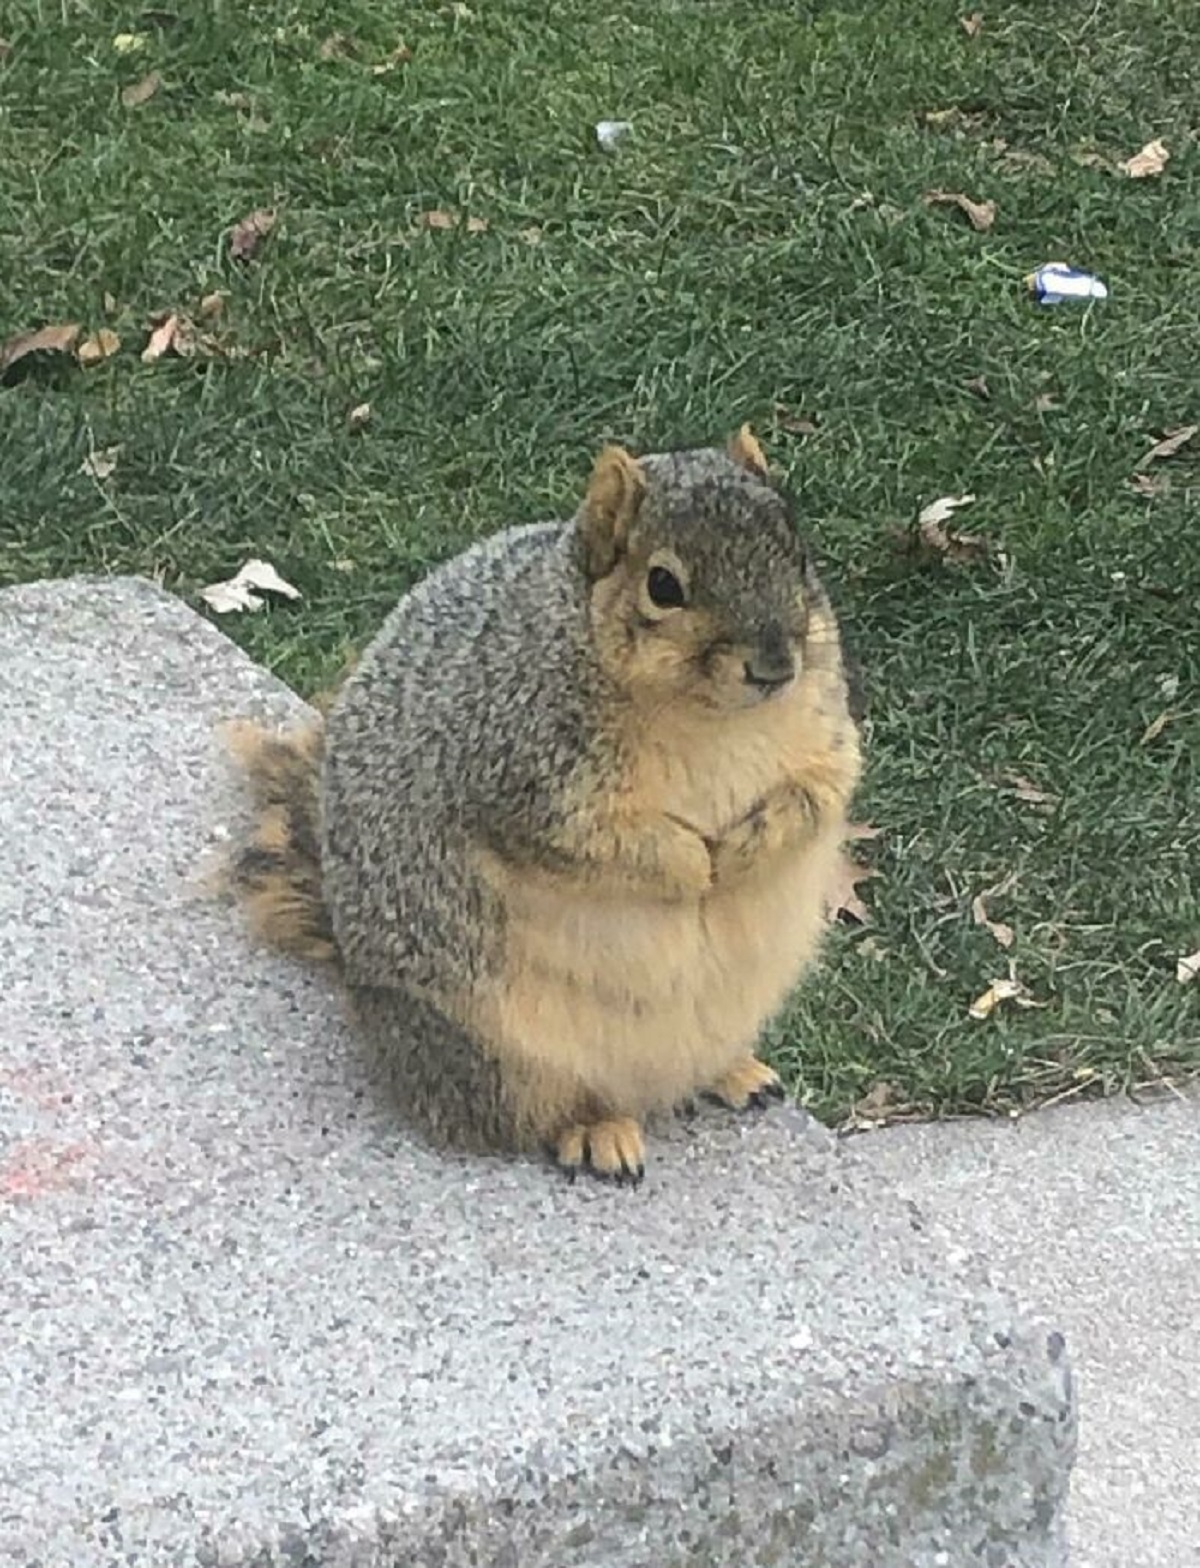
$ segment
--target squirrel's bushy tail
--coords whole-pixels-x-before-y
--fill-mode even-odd
[[[324,723],[318,718],[310,724],[280,734],[245,721],[227,727],[227,740],[251,787],[255,809],[253,831],[232,853],[229,870],[233,890],[245,907],[254,935],[280,950],[315,961],[336,961],[338,954],[322,893],[320,869],[319,784],[324,742]]]

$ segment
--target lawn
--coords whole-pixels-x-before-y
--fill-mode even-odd
[[[824,965],[773,1033],[774,1060],[825,1117],[993,1109],[1183,1077],[1200,1069],[1200,986],[1176,981],[1177,958],[1200,947],[1200,507],[1200,437],[1133,475],[1163,434],[1200,419],[1200,35],[1187,6],[1160,0],[988,4],[971,32],[954,6],[681,0],[660,5],[502,0],[133,6],[6,0],[0,33],[0,339],[56,322],[116,333],[120,351],[86,370],[65,355],[19,361],[0,388],[0,583],[80,571],[148,573],[189,599],[254,555],[270,560],[304,597],[220,624],[302,692],[323,687],[416,575],[483,532],[568,511],[599,441],[618,437],[638,449],[713,441],[748,418],[792,486],[867,675],[870,761],[859,813],[883,831],[869,846],[873,924],[836,930]],[[987,542],[960,561],[906,545],[921,506],[963,492],[976,497],[951,523]],[[1037,264],[1062,258],[1106,280],[1108,300],[1046,308],[1021,283]],[[166,310],[185,313],[214,340],[193,356],[141,360],[151,325]],[[1039,1005],[968,1018],[971,1000],[1011,972]],[[228,230],[260,208],[277,216],[251,260],[230,257]],[[997,204],[987,232],[923,195],[935,189]],[[1133,180],[1117,165],[1154,137],[1171,151],[1162,174]],[[1007,882],[986,909],[1014,933],[1008,951],[972,915],[976,894]],[[606,154],[592,129],[605,116],[632,121],[633,132]],[[85,472],[85,458],[120,448],[108,478]]]

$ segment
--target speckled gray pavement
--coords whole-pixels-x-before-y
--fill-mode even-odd
[[[1200,1097],[1073,1106],[1032,1115],[1016,1123],[904,1127],[852,1140],[841,1149],[846,1174],[859,1168],[942,1221],[957,1244],[982,1253],[1027,1300],[1055,1313],[1070,1342],[1081,1407],[1079,1460],[1073,1481],[1069,1523],[1074,1568],[1196,1568],[1200,1563]]]
[[[1016,1309],[964,1245],[947,1245],[944,1221],[789,1109],[747,1121],[714,1112],[655,1138],[646,1186],[638,1193],[565,1182],[537,1164],[444,1160],[412,1142],[372,1094],[327,981],[248,947],[231,911],[203,891],[204,864],[241,808],[213,729],[221,718],[297,713],[298,702],[185,607],[145,585],[72,581],[0,593],[0,1564],[7,1568],[384,1568],[767,1568],[1057,1568],[1075,1415],[1059,1322]]]

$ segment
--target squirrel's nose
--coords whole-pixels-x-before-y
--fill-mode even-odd
[[[744,678],[746,683],[765,693],[770,693],[780,689],[791,681],[795,674],[795,662],[789,654],[766,656],[759,654],[744,663]]]

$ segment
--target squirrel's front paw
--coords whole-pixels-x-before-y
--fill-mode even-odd
[[[713,880],[718,884],[744,874],[759,864],[800,843],[811,833],[815,817],[813,803],[807,792],[799,786],[788,786],[763,798],[712,847]]]
[[[582,1168],[597,1176],[636,1186],[644,1176],[644,1146],[640,1126],[631,1118],[614,1118],[588,1124],[580,1123],[572,1125],[559,1137],[555,1151],[558,1164],[573,1179]]]
[[[741,1059],[707,1090],[707,1097],[738,1111],[765,1107],[770,1100],[781,1100],[785,1098],[785,1090],[776,1072],[753,1055]]]
[[[674,897],[702,897],[712,887],[714,872],[713,858],[709,843],[690,826],[667,816],[659,843],[659,858],[662,877]]]

